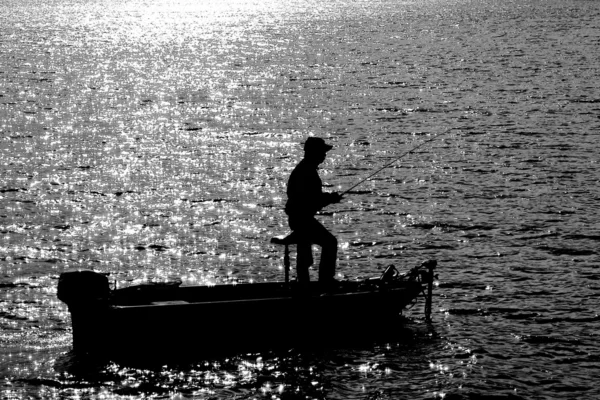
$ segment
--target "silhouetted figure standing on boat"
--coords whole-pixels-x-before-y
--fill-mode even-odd
[[[337,249],[338,243],[336,237],[331,233],[319,222],[315,218],[316,213],[327,205],[340,202],[342,197],[340,194],[323,192],[321,180],[318,173],[318,166],[325,160],[327,152],[334,146],[326,144],[323,139],[315,137],[309,137],[304,144],[304,157],[291,173],[287,186],[287,193],[288,199],[285,207],[285,211],[289,218],[289,226],[297,237],[297,282],[305,283],[309,282],[309,268],[313,263],[311,244],[318,244],[322,249],[319,270],[319,282],[327,285],[335,283],[334,279],[337,257]]]

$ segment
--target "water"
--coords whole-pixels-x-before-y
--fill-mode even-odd
[[[600,80],[600,2],[547,0],[292,1],[4,0],[0,6],[0,369],[2,398],[142,398],[313,399],[482,398],[553,399],[600,397],[593,378],[600,374],[598,273]],[[436,134],[441,136],[360,186],[321,218],[340,240],[339,278],[356,279],[375,275],[391,262],[404,269],[432,257],[440,262],[432,324],[423,323],[420,306],[407,314],[415,321],[404,336],[329,350],[252,353],[161,366],[91,365],[70,354],[70,322],[66,307],[55,298],[58,274],[70,268],[91,268],[108,273],[117,286],[181,277],[185,284],[268,281],[282,278],[280,252],[268,244],[269,237],[287,232],[283,207],[287,175],[301,156],[300,143],[309,135],[323,136],[336,145],[321,172],[329,190],[344,190],[396,156]],[[276,329],[277,316],[256,316]],[[357,315],[356,326],[377,323]]]

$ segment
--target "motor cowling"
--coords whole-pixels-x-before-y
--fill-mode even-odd
[[[108,301],[110,293],[110,289],[108,279],[106,275],[90,270],[76,270],[62,273],[59,278],[57,293],[57,297],[62,301],[71,307],[81,305],[88,305],[91,303],[104,303]]]

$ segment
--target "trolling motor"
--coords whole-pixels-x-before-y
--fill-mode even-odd
[[[433,295],[433,282],[438,276],[434,274],[434,270],[437,265],[437,260],[429,260],[424,262],[407,273],[408,279],[417,279],[423,283],[427,283],[427,292],[425,295],[425,307],[424,311],[427,321],[431,320],[432,297]]]
[[[423,281],[427,282],[428,286],[427,293],[426,297],[425,310],[426,319],[430,322],[431,318],[432,298],[433,282],[437,277],[437,275],[434,275],[434,270],[438,262],[434,260],[430,260],[423,263],[422,266],[428,268],[427,272],[421,271]]]
[[[437,276],[434,272],[437,265],[437,260],[429,260],[413,268],[401,277],[410,280],[415,280],[424,284],[427,283],[427,291],[425,294],[425,306],[424,313],[426,317],[426,320],[430,321],[431,319],[432,300],[433,292],[433,283]],[[380,278],[380,282],[390,282],[398,276],[398,272],[394,266],[390,265],[386,269]]]

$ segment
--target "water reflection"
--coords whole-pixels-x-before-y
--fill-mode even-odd
[[[402,385],[410,385],[405,364],[398,354],[414,351],[427,344],[418,339],[415,344],[408,335],[409,344],[400,346],[384,342],[380,345],[363,344],[349,348],[310,349],[240,355],[202,360],[158,362],[151,359],[146,361],[134,360],[117,363],[78,357],[72,353],[64,354],[57,358],[53,366],[59,375],[40,383],[56,396],[118,395],[125,396],[146,396],[177,395],[203,398],[239,396],[243,397],[266,396],[326,398],[334,387],[352,397],[357,385],[356,379],[360,376],[368,382],[359,392],[364,393],[376,392],[376,382],[380,380],[406,382]],[[376,360],[368,361],[374,351],[377,355]],[[413,331],[410,335],[415,338],[420,337]]]
[[[48,361],[69,348],[68,314],[54,298],[56,276],[67,268],[94,268],[108,273],[117,286],[181,276],[185,283],[205,283],[272,280],[281,277],[279,254],[267,244],[268,238],[287,230],[282,209],[285,180],[299,156],[294,146],[309,134],[329,137],[340,149],[322,171],[330,190],[341,190],[429,134],[449,130],[450,136],[370,181],[347,204],[324,216],[340,235],[340,273],[352,278],[369,276],[391,261],[411,265],[424,258],[438,258],[444,269],[440,298],[448,344],[466,337],[483,373],[462,368],[473,361],[460,347],[408,351],[406,375],[357,374],[360,366],[382,365],[375,351],[354,364],[342,355],[329,364],[306,362],[291,374],[260,379],[265,367],[247,367],[257,382],[232,389],[238,369],[226,363],[197,370],[207,372],[206,385],[187,386],[184,378],[172,380],[198,396],[270,394],[279,396],[279,389],[318,398],[329,389],[340,397],[401,396],[400,391],[441,396],[463,387],[479,393],[514,393],[514,387],[530,395],[595,397],[594,388],[585,389],[598,361],[595,355],[597,236],[598,170],[596,141],[598,92],[596,85],[598,14],[596,2],[471,2],[467,1],[363,2],[146,1],[55,2],[23,1],[0,4],[3,62],[0,90],[0,233],[2,375],[12,377],[6,393],[21,396],[25,392],[45,397],[112,393],[114,387],[143,397],[147,374],[131,370],[128,384],[57,382]],[[453,378],[427,365],[447,366]],[[529,376],[521,381],[513,379],[525,370]],[[402,357],[391,370],[402,370]]]

